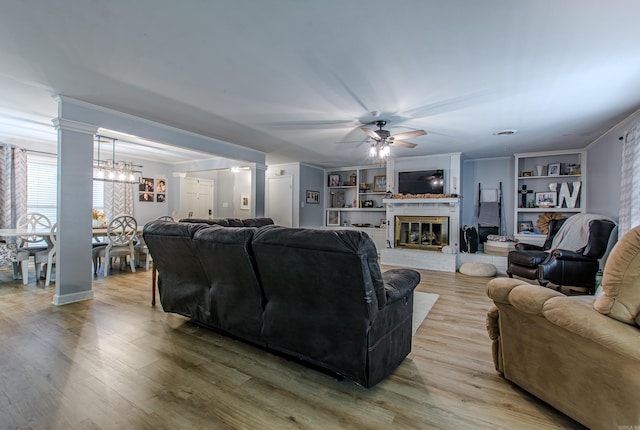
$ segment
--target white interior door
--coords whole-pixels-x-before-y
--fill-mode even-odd
[[[183,201],[183,207],[188,216],[190,213],[193,218],[208,218],[209,216],[213,216],[213,181],[208,179],[189,178],[185,178],[185,183]]]
[[[267,203],[266,211],[267,217],[272,218],[275,224],[289,227],[293,227],[293,197],[292,176],[268,177],[267,188]]]
[[[213,216],[213,180],[198,180],[197,190],[198,210],[199,218],[208,218],[209,216]]]

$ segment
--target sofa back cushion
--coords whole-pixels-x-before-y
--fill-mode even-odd
[[[250,243],[256,228],[252,227],[224,227],[217,225],[211,225],[197,231],[194,237],[195,248],[208,282],[207,301],[208,313],[206,323],[251,341],[258,342],[261,335],[264,297],[254,269],[254,263],[250,247]]]
[[[251,218],[243,219],[242,222],[244,226],[251,227],[261,227],[267,225],[273,225],[274,223],[273,219],[264,217],[262,218]]]
[[[180,223],[168,221],[153,221],[145,225],[143,232],[144,240],[153,259],[154,264],[159,273],[158,282],[159,295],[163,308],[166,312],[173,312],[196,319],[203,319],[209,311],[202,305],[208,289],[208,282],[193,242],[193,236],[200,230],[208,226],[202,224]]]
[[[371,322],[377,315],[379,296],[385,301],[382,277],[377,261],[377,251],[371,239],[364,233],[354,230],[321,230],[283,227],[274,225],[262,227],[256,231],[252,244],[259,278],[264,290],[266,301],[263,332],[266,342],[272,347],[328,367],[334,364],[343,368],[351,363],[356,366],[365,360],[359,356],[366,349],[367,335]],[[358,375],[365,369],[350,369],[350,374]]]
[[[624,235],[611,251],[604,270],[602,285],[598,290],[594,306],[596,310],[615,319],[628,324],[640,325],[640,226],[637,226]]]

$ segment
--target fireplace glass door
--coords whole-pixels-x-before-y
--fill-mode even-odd
[[[403,216],[397,216],[395,226],[395,247],[402,247],[440,251],[442,247],[448,245],[448,217]]]

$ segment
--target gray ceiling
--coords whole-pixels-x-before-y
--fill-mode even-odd
[[[393,148],[394,157],[461,152],[465,158],[497,157],[520,152],[585,147],[640,107],[640,0],[407,0],[383,1],[325,0],[321,1],[269,0],[186,1],[3,0],[0,23],[0,141],[14,143],[33,141],[46,145],[56,141],[50,120],[57,115],[53,94],[60,94],[266,152],[268,164],[296,161],[322,166],[367,164],[362,124],[373,120],[372,111],[380,111],[392,134],[422,128],[429,134],[409,140],[419,145],[415,149]],[[145,147],[150,156],[177,160],[168,150]],[[518,134],[496,137],[494,131],[516,129]]]

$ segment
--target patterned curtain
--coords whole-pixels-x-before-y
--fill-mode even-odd
[[[23,149],[14,147],[10,145],[0,145],[0,228],[15,228],[17,219],[21,216],[27,213],[27,152]]]
[[[134,194],[133,189],[134,185],[130,184],[109,182],[104,182],[104,212],[108,223],[117,216],[123,214],[134,216]]]
[[[619,218],[619,237],[635,226],[640,224],[640,122],[637,122],[625,135],[623,146],[623,158],[621,188],[621,196]]]

